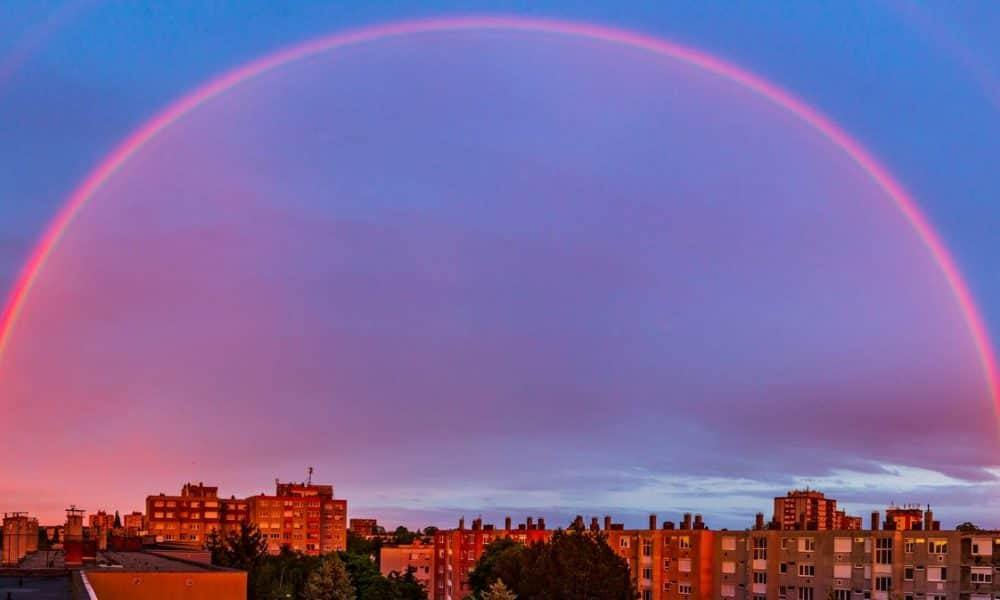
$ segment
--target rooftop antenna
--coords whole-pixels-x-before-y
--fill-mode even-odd
[[[307,470],[308,475],[307,482],[307,486],[311,485],[311,481],[313,472],[313,467],[309,466]]]

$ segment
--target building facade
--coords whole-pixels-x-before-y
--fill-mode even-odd
[[[162,493],[156,496],[148,496],[146,500],[146,530],[159,541],[190,543],[193,547],[203,545],[211,531],[220,528],[220,504],[217,487],[199,484],[185,483],[179,496],[168,496]]]
[[[414,576],[429,593],[435,589],[434,582],[434,545],[416,542],[408,545],[390,546],[383,546],[380,550],[380,570],[382,574],[387,576],[393,573],[404,574],[412,568]]]
[[[498,539],[509,538],[525,544],[548,540],[553,532],[545,529],[544,519],[538,519],[537,524],[530,516],[525,522],[513,529],[511,520],[508,516],[503,529],[497,529],[491,524],[483,524],[481,519],[473,520],[471,529],[466,528],[464,518],[460,519],[458,529],[438,531],[434,537],[433,572],[434,586],[428,590],[428,597],[434,600],[456,600],[464,598],[471,590],[468,584],[468,577],[487,546]]]
[[[246,499],[247,520],[261,529],[267,541],[269,554],[278,554],[282,546],[289,546],[292,550],[313,556],[323,553],[346,550],[347,530],[347,502],[343,499],[334,499],[332,485],[322,485],[276,482],[276,493],[272,496],[261,494]]]
[[[862,525],[860,517],[847,516],[844,510],[838,510],[836,500],[825,496],[822,492],[807,489],[789,491],[786,496],[774,498],[773,528],[784,530],[844,530],[861,529]]]

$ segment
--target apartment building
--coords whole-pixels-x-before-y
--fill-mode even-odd
[[[329,485],[316,485],[309,483],[281,483],[276,480],[276,493],[272,496],[262,494],[247,498],[247,519],[258,527],[265,536],[270,554],[277,554],[283,546],[287,545],[293,550],[312,556],[335,551],[346,550],[347,530],[347,501],[333,498],[333,487]]]
[[[429,593],[435,589],[434,582],[434,544],[425,544],[417,541],[412,544],[395,546],[383,546],[380,550],[380,558],[379,562],[381,574],[388,576],[393,573],[405,574],[409,569],[413,569],[414,576],[424,587]]]
[[[806,489],[804,490],[790,490],[786,496],[774,498],[773,527],[782,530],[847,530],[862,529],[862,518],[845,515],[845,511],[837,509],[837,500],[825,497],[822,492]]]
[[[203,545],[210,532],[220,527],[220,503],[217,486],[206,486],[200,482],[198,484],[186,483],[178,496],[168,496],[162,493],[155,496],[148,496],[146,500],[146,530],[160,541],[185,542],[194,545]]]
[[[757,529],[744,532],[716,532],[714,576],[717,581],[712,599],[744,598],[755,600],[824,600],[829,597],[838,600],[991,600],[1000,596],[1000,582],[994,583],[1000,568],[1000,535],[995,532],[969,532],[896,528],[896,520],[888,518],[880,524],[877,513],[873,513],[870,530],[788,531]],[[935,523],[929,510],[916,524]]]
[[[661,529],[657,529],[657,515],[650,515],[648,528],[628,530],[619,524],[612,523],[610,517],[605,517],[604,533],[610,546],[628,562],[633,580],[642,600],[664,600],[706,598],[710,596],[714,587],[715,532],[709,530],[700,515],[685,514],[678,527],[671,521],[666,521]],[[595,518],[591,523],[591,531],[599,531]]]
[[[471,529],[466,529],[464,518],[460,519],[458,529],[438,531],[434,537],[433,572],[434,587],[428,589],[428,597],[437,600],[458,600],[466,597],[471,590],[468,584],[468,578],[487,545],[498,539],[509,538],[525,544],[549,540],[553,532],[545,529],[545,521],[541,518],[536,522],[530,517],[523,523],[514,528],[510,517],[506,517],[504,529],[497,529],[491,524],[483,524],[481,519],[473,520]]]
[[[349,530],[355,534],[367,538],[377,535],[378,531],[377,519],[361,518],[353,518],[349,520]]]
[[[145,531],[145,521],[144,514],[138,511],[134,511],[123,516],[123,524],[125,537],[135,537],[141,535],[141,533]]]
[[[238,533],[242,523],[248,522],[248,501],[245,499],[238,499],[233,496],[227,499],[219,499],[220,515],[219,531],[222,536],[226,536],[233,532]]]

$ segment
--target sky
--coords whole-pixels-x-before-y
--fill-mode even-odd
[[[664,519],[702,512],[711,527],[744,527],[789,488],[820,488],[859,516],[892,503],[930,503],[946,527],[968,520],[1000,529],[997,415],[966,319],[933,255],[882,188],[839,147],[788,110],[735,82],[675,58],[584,36],[497,28],[411,33],[324,52],[270,70],[201,104],[154,137],[103,184],[68,227],[32,288],[0,359],[5,456],[0,511],[28,510],[54,523],[71,502],[88,509],[141,510],[147,493],[176,493],[187,480],[217,485],[227,497],[270,491],[274,479],[301,480],[307,467],[349,501],[350,515],[415,526],[452,524],[461,516],[546,516],[552,523],[607,513],[638,527],[652,511]],[[714,55],[784,89],[827,117],[873,155],[911,195],[953,257],[993,339],[1000,339],[1000,182],[994,174],[1000,143],[1000,8],[993,3],[905,3],[361,2],[41,2],[0,3],[0,290],[9,298],[24,264],[69,196],[122,140],[181,97],[227,71],[308,40],[379,24],[423,18],[489,14],[579,22],[638,32]]]

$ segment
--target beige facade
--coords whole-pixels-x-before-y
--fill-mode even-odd
[[[718,599],[741,598],[753,599],[822,600],[830,598],[837,600],[918,600],[990,600],[1000,595],[1000,581],[995,582],[1000,556],[1000,533],[906,530],[820,531],[766,531],[718,532],[716,538],[714,577],[717,583],[712,597]]]

